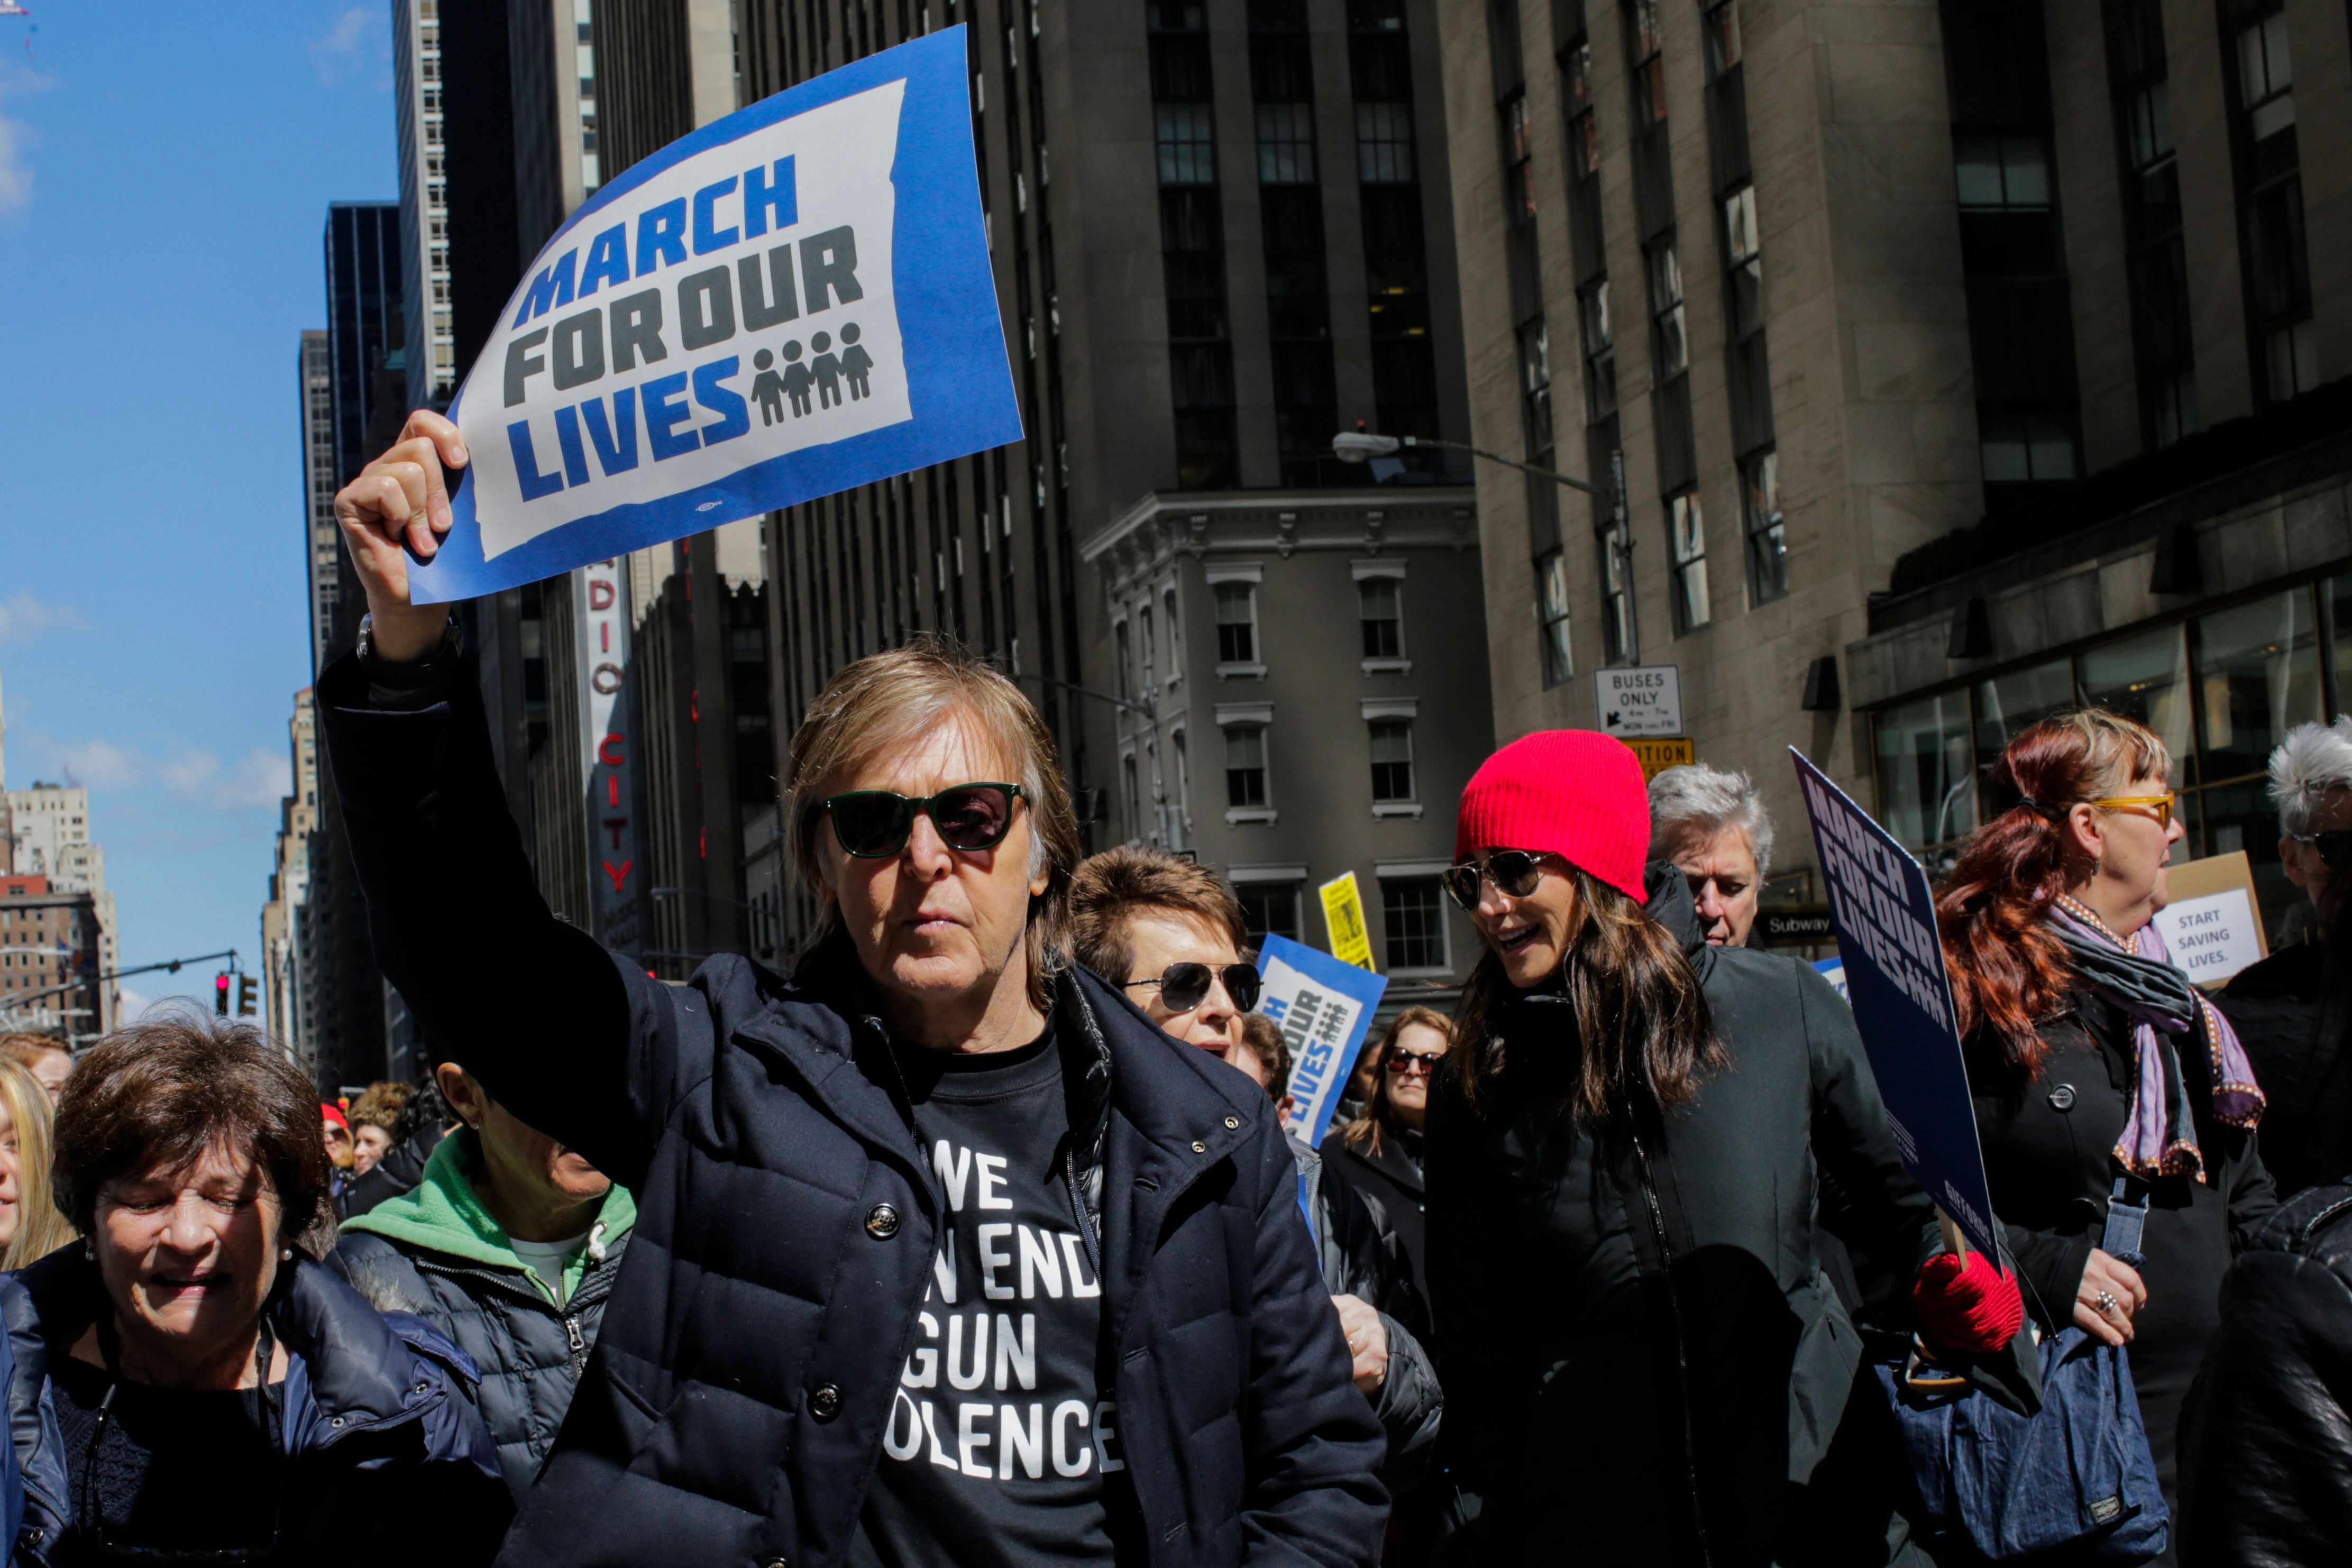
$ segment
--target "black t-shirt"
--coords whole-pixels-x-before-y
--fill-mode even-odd
[[[1115,1413],[1097,1369],[1102,1294],[1097,1251],[1060,1166],[1068,1125],[1059,1056],[1051,1030],[1017,1051],[961,1056],[902,1046],[895,1052],[920,1141],[947,1206],[913,1352],[904,1370],[851,1561],[893,1568],[1011,1568],[1047,1560],[1112,1563],[1103,1475],[1123,1468]]]
[[[126,1552],[138,1556],[214,1553],[252,1568],[278,1563],[289,1546],[278,1541],[280,1465],[261,1390],[211,1391],[168,1388],[113,1378],[107,1371],[68,1355],[54,1357],[52,1380],[68,1479],[68,1525],[53,1562],[113,1562]],[[98,1414],[110,1386],[116,1390],[102,1424]]]

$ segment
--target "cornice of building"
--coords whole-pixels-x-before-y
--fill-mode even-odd
[[[1150,493],[1080,544],[1079,556],[1119,583],[1155,571],[1182,554],[1196,559],[1228,553],[1268,553],[1286,559],[1298,552],[1341,551],[1377,556],[1385,549],[1442,548],[1462,552],[1477,547],[1475,494],[1470,486],[1347,489]]]

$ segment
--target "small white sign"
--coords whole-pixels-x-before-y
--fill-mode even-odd
[[[1596,691],[1601,732],[1616,737],[1674,736],[1684,734],[1677,664],[1606,668],[1595,672]]]
[[[2263,944],[2252,902],[2244,887],[2236,887],[2168,904],[2154,916],[2173,963],[2199,985],[2210,986],[2223,982],[2263,957]]]

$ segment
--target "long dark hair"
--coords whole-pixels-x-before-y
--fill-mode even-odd
[[[1520,1064],[1508,1087],[1518,1094],[1538,1093],[1552,1113],[1565,1109],[1581,1124],[1609,1122],[1634,1089],[1643,1087],[1664,1113],[1690,1104],[1705,1074],[1727,1065],[1728,1055],[1716,1035],[1697,976],[1676,939],[1630,896],[1572,866],[1568,871],[1575,891],[1561,981],[1580,1045],[1573,1061],[1552,1059]],[[1455,1013],[1454,1048],[1440,1066],[1481,1116],[1504,1108],[1506,1061],[1493,1026],[1502,1006],[1515,992],[1499,960],[1489,950],[1473,971]]]
[[[2041,1021],[2063,1010],[2074,977],[2062,943],[2045,928],[2052,900],[2092,873],[2094,864],[2066,828],[2071,805],[2125,793],[2137,777],[2169,777],[2171,758],[2162,740],[2143,726],[2100,709],[2082,709],[2041,720],[2012,738],[1991,770],[1987,793],[1994,802],[2015,801],[1992,818],[1971,838],[1935,898],[1939,936],[1952,987],[1958,1030],[1965,1040],[1981,1027],[1991,1038],[1972,1047],[1972,1057],[1998,1073],[2030,1082],[2049,1051],[2040,1034]]]
[[[1454,1021],[1427,1006],[1409,1006],[1391,1021],[1370,1051],[1371,1059],[1381,1065],[1371,1093],[1360,1114],[1339,1129],[1347,1147],[1368,1150],[1375,1158],[1381,1155],[1382,1127],[1393,1122],[1390,1093],[1390,1075],[1384,1069],[1389,1051],[1405,1029],[1417,1025],[1433,1030],[1447,1040],[1449,1056],[1456,1038]]]

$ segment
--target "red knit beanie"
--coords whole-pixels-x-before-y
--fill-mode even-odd
[[[1530,733],[1498,750],[1481,766],[1462,793],[1454,858],[1458,863],[1479,847],[1558,853],[1589,873],[1639,902],[1644,898],[1643,868],[1652,831],[1646,784],[1637,758],[1624,744],[1593,730],[1555,730]]]

